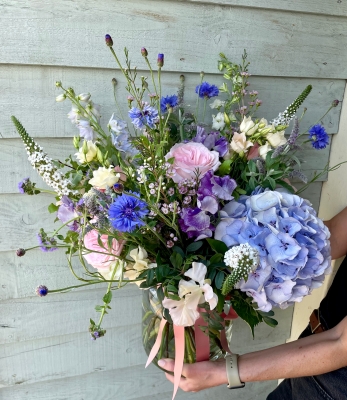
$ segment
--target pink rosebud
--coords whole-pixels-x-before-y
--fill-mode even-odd
[[[120,166],[116,166],[114,169],[115,172],[120,174],[119,181],[120,183],[124,182],[122,183],[126,182],[127,178],[126,174],[124,172]]]
[[[254,144],[249,151],[247,156],[247,160],[252,160],[250,159],[258,158],[259,156],[259,145],[258,143],[254,143]]]

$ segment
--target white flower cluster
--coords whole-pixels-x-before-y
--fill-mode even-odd
[[[288,107],[284,112],[279,114],[279,115],[270,123],[276,127],[280,125],[289,125],[290,121],[292,120],[294,116],[289,115],[287,109],[288,111]]]
[[[63,177],[63,176],[52,163],[52,159],[47,156],[43,151],[41,147],[35,143],[32,147],[30,146],[26,146],[29,161],[35,170],[36,169],[43,179],[47,184],[49,186],[55,190],[59,196],[74,194],[77,194],[77,192],[70,189],[71,182]]]
[[[248,243],[244,243],[233,247],[224,254],[224,260],[225,264],[234,270],[241,268],[249,271],[254,271],[257,267],[259,263],[259,256],[258,251],[251,247]]]

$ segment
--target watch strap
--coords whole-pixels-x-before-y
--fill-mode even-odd
[[[243,388],[245,385],[245,383],[240,381],[238,369],[238,354],[234,354],[234,353],[230,354],[228,353],[225,358],[226,362],[226,371],[227,375],[228,383],[227,387],[230,389]]]

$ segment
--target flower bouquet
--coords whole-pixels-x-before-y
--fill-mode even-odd
[[[103,284],[107,286],[102,305],[95,306],[101,317],[98,322],[90,320],[90,334],[93,341],[106,335],[101,323],[112,301],[112,291],[134,282],[144,290],[143,339],[150,362],[163,356],[175,357],[179,365],[210,358],[217,359],[229,351],[230,321],[238,316],[247,322],[254,334],[254,327],[261,322],[275,327],[273,307],[285,308],[298,301],[322,284],[325,274],[330,271],[329,232],[309,202],[298,195],[310,184],[300,169],[300,161],[296,154],[302,143],[310,142],[316,150],[327,146],[329,138],[322,125],[313,125],[308,132],[299,132],[299,118],[295,114],[311,90],[311,86],[306,87],[287,109],[269,122],[258,116],[261,105],[257,91],[250,90],[247,54],[243,54],[241,64],[235,64],[221,54],[217,65],[226,80],[221,87],[206,82],[202,73],[196,87],[196,113],[187,112],[184,100],[184,75],[180,76],[178,94],[165,94],[161,84],[161,71],[164,65],[164,54],[158,54],[157,71],[153,71],[145,47],[140,50],[149,72],[149,79],[138,76],[125,48],[125,67],[120,62],[110,36],[106,34],[106,42],[127,82],[128,121],[122,119],[120,110],[112,115],[106,127],[100,123],[100,107],[92,101],[89,93],[76,94],[73,88],[65,88],[60,81],[55,84],[63,92],[55,99],[59,101],[70,100],[73,106],[67,116],[80,132],[73,140],[76,152],[63,161],[51,159],[28,134],[16,117],[12,119],[25,145],[30,162],[52,190],[39,189],[29,178],[19,183],[19,191],[32,195],[48,191],[56,198],[48,208],[63,225],[50,234],[41,229],[38,235],[40,249],[49,252],[61,247],[66,249],[70,269],[81,283],[72,287],[52,289],[40,284],[35,291],[40,296],[85,286]],[[73,257],[78,257],[85,273],[78,276],[72,265]],[[296,190],[290,183],[291,178],[298,178],[306,182],[301,190]],[[211,123],[205,123],[206,105],[216,110]],[[28,249],[18,249],[17,256],[23,256]],[[292,120],[291,134],[284,136]],[[339,104],[335,100],[330,108]]]

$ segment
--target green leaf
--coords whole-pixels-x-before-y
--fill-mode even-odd
[[[53,203],[51,203],[48,207],[49,214],[50,213],[54,213],[58,211],[59,207],[60,206],[58,206]]]
[[[268,176],[266,180],[268,181],[270,185],[273,190],[276,188],[276,181],[274,179],[269,176]]]
[[[208,238],[207,241],[212,249],[217,253],[221,254],[225,254],[226,251],[228,251],[228,248],[224,242],[217,240]]]
[[[59,234],[56,236],[59,240],[64,240],[64,236]]]
[[[290,193],[294,193],[295,192],[293,187],[283,180],[277,180],[277,184],[281,185],[283,187],[289,191]]]
[[[211,263],[210,265],[220,262],[222,260],[223,256],[222,254],[217,253],[213,255],[210,259],[210,263]]]
[[[180,253],[175,252],[171,255],[170,260],[171,262],[174,267],[174,268],[179,269],[181,268],[183,262],[183,258]]]
[[[103,299],[103,300],[105,304],[109,304],[111,302],[112,298],[112,291],[107,292],[104,296]]]
[[[97,312],[102,312],[102,311],[104,308],[104,306],[97,305],[96,304],[95,309]]]
[[[173,252],[179,253],[182,257],[183,259],[185,258],[185,254],[181,247],[177,246],[173,246],[172,249]]]
[[[198,250],[203,244],[201,241],[197,241],[199,242],[194,242],[187,246],[186,250],[187,254],[189,252],[194,252]]]
[[[94,326],[95,326],[95,322],[91,319],[90,320],[90,324]]]
[[[153,281],[154,279],[155,273],[154,269],[151,269],[151,268],[147,270],[147,275],[146,282],[148,286],[152,286],[153,285]]]
[[[277,326],[278,325],[278,321],[272,318],[268,317],[263,317],[264,322],[271,327],[273,327],[273,328]]]
[[[72,180],[72,184],[75,186],[79,184],[83,177],[83,175],[82,171],[77,171],[76,173],[72,173],[71,176]]]
[[[230,158],[229,160],[225,160],[221,165],[217,171],[218,175],[222,176],[225,175],[229,175],[231,168],[232,161]]]
[[[236,312],[239,316],[241,318],[247,322],[250,327],[252,335],[254,339],[254,327],[259,324],[262,320],[262,316],[253,308],[251,304],[246,301],[246,300],[240,292],[234,292],[231,301],[233,307]]]
[[[167,291],[170,292],[177,293],[178,291],[178,289],[174,286],[169,284],[167,287]]]
[[[164,297],[164,292],[162,286],[159,286],[157,289],[157,296],[160,302],[162,302],[163,301],[165,296]]]
[[[215,284],[218,289],[221,289],[226,275],[221,271],[220,270],[216,276],[215,280]]]

